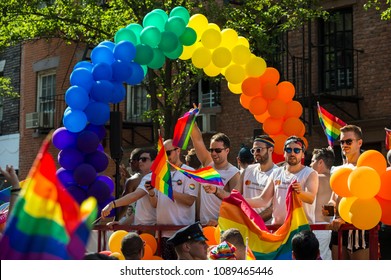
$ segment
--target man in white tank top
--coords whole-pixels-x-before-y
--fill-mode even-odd
[[[274,169],[268,180],[267,184],[261,195],[247,200],[251,206],[255,208],[262,207],[266,207],[271,200],[273,204],[272,224],[276,224],[280,225],[284,223],[286,216],[286,196],[289,185],[293,183],[293,190],[297,193],[299,198],[304,202],[303,207],[309,223],[311,224],[315,222],[315,203],[318,187],[318,176],[316,171],[311,168],[305,166],[300,162],[304,157],[305,146],[304,142],[301,138],[294,136],[290,136],[286,141],[284,145],[284,155],[286,163],[284,166]]]

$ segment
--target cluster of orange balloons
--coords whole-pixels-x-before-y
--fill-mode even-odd
[[[207,227],[203,227],[203,232],[204,236],[209,240],[205,242],[208,244],[206,245],[211,246],[216,245],[220,243],[220,233],[221,231],[219,226],[205,226]]]
[[[338,210],[342,219],[360,229],[367,230],[376,226],[380,221],[387,224],[391,224],[391,170],[386,171],[387,166],[385,157],[379,152],[375,150],[368,150],[361,154],[358,160],[356,168],[352,169],[345,167],[339,169],[333,173],[330,179],[330,183],[331,187],[336,194],[342,198],[339,204]]]
[[[108,243],[110,251],[103,251],[100,253],[104,253],[110,256],[113,256],[120,260],[124,260],[125,258],[122,253],[121,248],[121,243],[123,239],[129,232],[122,230],[115,231],[110,237]],[[153,255],[157,252],[157,242],[154,236],[148,233],[140,234],[141,239],[145,242],[144,251],[144,255],[142,260],[163,260],[160,256]]]

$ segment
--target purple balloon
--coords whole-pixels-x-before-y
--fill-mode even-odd
[[[82,186],[85,185],[89,185],[95,181],[97,175],[96,171],[92,165],[86,163],[82,163],[77,167],[75,168],[74,173],[74,178],[77,184]]]
[[[104,126],[105,125],[95,125],[90,123],[86,126],[85,130],[94,132],[95,133],[96,133],[100,140],[103,140],[106,134],[106,130]]]
[[[103,208],[108,204],[115,199],[114,196],[110,196],[107,200],[99,203],[98,201],[98,213],[100,213]],[[116,209],[118,208],[113,208],[115,209],[112,209],[109,215],[108,216],[108,217],[112,217],[115,216],[116,212]]]
[[[108,166],[109,161],[107,155],[104,153],[100,151],[95,151],[91,153],[90,153],[85,156],[85,163],[91,164],[95,169],[97,173],[103,172]]]
[[[67,190],[78,203],[81,204],[87,197],[87,192],[82,189],[82,188],[75,186],[71,186],[67,188]]]
[[[63,185],[65,187],[75,186],[76,184],[76,183],[73,177],[73,171],[69,170],[67,170],[61,167],[56,171],[56,175],[59,180]]]
[[[98,202],[103,202],[107,200],[110,196],[110,190],[108,186],[105,182],[99,180],[95,180],[89,187],[87,193],[88,196],[92,196],[96,198]]]
[[[79,150],[85,153],[91,153],[97,150],[100,141],[98,135],[94,132],[85,130],[80,133],[77,139],[77,146]]]
[[[100,143],[98,146],[97,150],[103,152],[104,152],[104,148],[102,144]]]
[[[61,166],[65,169],[69,170],[73,170],[82,163],[84,162],[84,156],[78,149],[74,148],[66,148],[62,150],[61,150],[58,155],[58,161]]]
[[[52,139],[53,144],[57,149],[62,150],[66,148],[72,147],[76,147],[77,139],[78,134],[68,131],[65,127],[61,127],[57,129],[56,129],[53,134]]]
[[[111,194],[114,190],[114,186],[115,188],[114,181],[108,176],[104,175],[100,175],[98,176],[97,176],[96,180],[99,180],[105,182],[108,186],[110,190],[110,192]]]

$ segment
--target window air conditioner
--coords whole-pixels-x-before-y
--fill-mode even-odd
[[[27,113],[26,116],[26,129],[33,128],[38,128],[39,126],[39,112],[35,112],[31,113]]]
[[[27,129],[32,128],[54,128],[54,112],[35,112],[31,113],[27,113],[26,116],[26,127]]]

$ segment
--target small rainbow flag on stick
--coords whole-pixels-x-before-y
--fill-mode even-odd
[[[179,171],[188,177],[202,184],[210,184],[224,186],[224,184],[219,173],[212,167],[210,166],[196,170],[193,170],[183,169],[177,166],[170,163],[168,163],[172,166],[177,170]]]
[[[182,149],[182,150],[186,150],[187,148],[191,133],[191,131],[194,125],[197,116],[199,112],[198,108],[191,111],[187,112],[180,118],[178,120],[175,126],[173,140],[173,145]]]
[[[158,147],[158,154],[153,163],[151,167],[152,173],[151,181],[151,185],[158,190],[169,197],[172,200],[174,200],[173,195],[170,168],[168,161],[167,155],[164,147],[162,138],[159,134]]]
[[[391,129],[385,128],[386,135],[385,142],[385,147],[387,151],[390,150],[391,150]]]
[[[56,176],[56,165],[51,155],[47,152],[50,142],[50,136],[44,142],[25,181],[21,193],[14,206],[7,221],[6,229],[0,243],[0,259],[28,260],[57,259],[82,259],[85,253],[85,247],[89,237],[93,222],[97,214],[96,200],[92,197],[88,198],[80,207],[70,194],[63,187]]]
[[[337,140],[340,134],[340,128],[346,125],[347,124],[337,117],[331,114],[322,107],[317,102],[318,111],[318,115],[320,123],[326,135],[328,142],[329,146],[333,146],[335,141]]]

